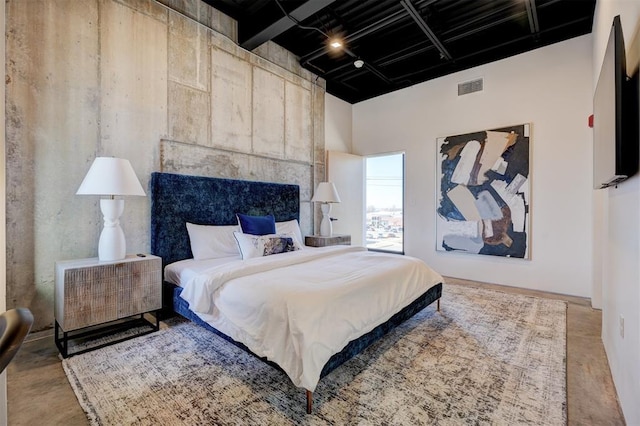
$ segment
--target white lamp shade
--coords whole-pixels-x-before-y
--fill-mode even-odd
[[[81,195],[129,195],[144,196],[145,193],[128,159],[108,157],[96,157],[91,167],[87,173],[76,194]]]
[[[332,182],[321,182],[318,186],[311,201],[313,202],[336,203],[340,203],[341,201],[335,186]]]

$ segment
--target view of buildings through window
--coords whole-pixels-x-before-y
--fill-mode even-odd
[[[372,249],[404,253],[403,242],[403,207],[404,153],[366,157],[366,247]]]

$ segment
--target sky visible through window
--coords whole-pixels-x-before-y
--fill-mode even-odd
[[[398,252],[403,252],[403,187],[404,173],[403,169],[404,153],[367,157],[366,162],[366,214],[367,220],[366,239],[368,248]]]

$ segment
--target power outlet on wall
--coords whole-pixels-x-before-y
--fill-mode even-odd
[[[619,329],[620,337],[624,339],[624,318],[622,314],[621,314],[619,318]]]

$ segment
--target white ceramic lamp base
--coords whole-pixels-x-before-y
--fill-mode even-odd
[[[120,226],[119,219],[124,209],[124,199],[101,199],[100,202],[101,211],[104,217],[104,226],[99,239],[98,256],[100,261],[108,261],[121,260],[126,257],[126,243],[124,233]]]
[[[332,224],[329,216],[331,209],[331,203],[321,203],[321,211],[323,215],[321,222],[320,229],[320,235],[323,236],[328,237],[332,236]]]

